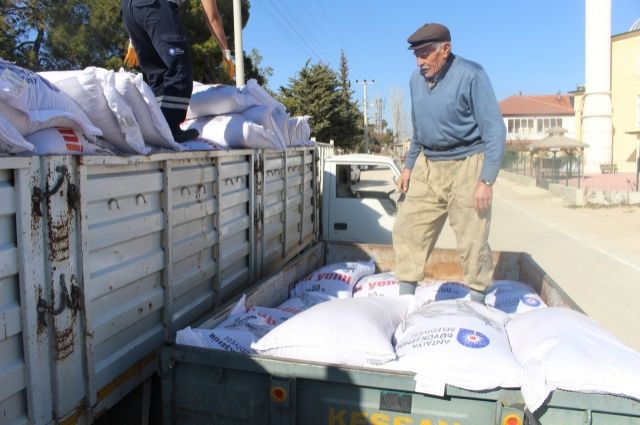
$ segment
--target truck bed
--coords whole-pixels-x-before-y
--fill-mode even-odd
[[[438,425],[491,424],[588,424],[597,425],[640,424],[640,403],[629,399],[606,395],[575,393],[555,390],[545,408],[534,416],[523,411],[524,402],[518,389],[509,389],[481,392],[474,392],[448,386],[444,398],[415,392],[414,374],[240,354],[173,344],[163,347],[161,355],[164,424],[301,424],[305,425],[402,424]],[[264,280],[247,294],[247,304],[275,306],[287,299],[290,287],[301,277],[323,265],[341,261],[375,258],[378,271],[387,271],[393,269],[393,252],[389,245],[333,243],[318,243],[302,254],[276,274]],[[517,252],[495,252],[496,279],[515,279],[530,284],[537,290],[548,305],[579,309],[576,305],[536,263],[529,255]],[[457,252],[450,250],[435,250],[425,267],[426,276],[435,279],[460,280],[462,275]],[[226,317],[232,302],[226,308],[193,324],[194,327],[212,328]]]

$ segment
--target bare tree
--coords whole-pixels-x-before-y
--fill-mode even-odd
[[[395,86],[391,87],[390,102],[392,117],[395,143],[399,143],[405,141],[409,134],[407,115],[404,108],[404,101],[403,92],[401,88]]]

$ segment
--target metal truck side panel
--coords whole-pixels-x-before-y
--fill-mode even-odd
[[[162,201],[163,183],[163,170],[157,161],[130,165],[115,165],[79,166],[82,213],[80,233],[83,242],[82,261],[86,302],[87,352],[87,386],[85,390],[89,407],[98,404],[98,391],[164,341],[162,272],[165,264],[162,240],[165,226]]]
[[[157,371],[157,353],[162,343],[173,340],[176,331],[230,301],[256,281],[274,271],[317,240],[317,179],[314,175],[317,156],[312,146],[283,152],[252,150],[170,153],[142,156],[56,156],[0,159],[0,259],[0,425],[26,423],[88,424]],[[264,157],[274,158],[278,170],[268,176],[275,192],[270,207],[278,212],[273,257],[264,256]]]
[[[50,393],[50,372],[48,367],[40,368],[42,364],[47,365],[49,360],[48,338],[36,314],[39,293],[36,290],[36,283],[42,284],[44,274],[43,241],[43,217],[33,212],[32,202],[33,188],[40,185],[39,162],[28,158],[0,158],[0,245],[0,354],[0,424],[25,424],[34,419],[42,423],[51,421],[52,403]]]

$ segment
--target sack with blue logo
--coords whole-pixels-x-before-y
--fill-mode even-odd
[[[524,283],[510,280],[497,280],[489,289],[485,298],[485,304],[509,314],[517,314],[541,308],[548,307],[533,288]]]
[[[504,388],[519,387],[522,382],[522,368],[511,351],[505,328],[505,324],[508,318],[506,314],[476,302],[462,300],[435,301],[422,306],[407,317],[394,334],[397,362],[383,366],[388,369],[407,371],[416,373],[416,391],[443,396],[446,384],[465,389],[477,391]]]

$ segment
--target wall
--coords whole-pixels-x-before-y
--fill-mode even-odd
[[[612,37],[612,93],[613,115],[613,159],[620,172],[635,172],[635,152],[638,142],[637,136],[627,133],[631,131],[640,131],[640,126],[640,31],[634,31]]]

